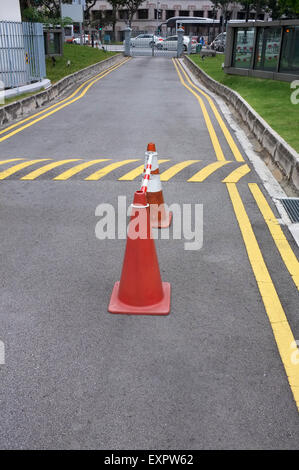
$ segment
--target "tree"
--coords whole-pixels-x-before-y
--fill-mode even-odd
[[[130,28],[132,23],[132,22],[134,14],[135,14],[144,1],[145,0],[124,0],[124,2],[123,7],[127,9],[128,11],[128,24]]]
[[[287,16],[287,17],[298,18],[299,16],[299,0],[279,0],[279,5],[281,13]]]
[[[224,42],[224,38],[223,31],[224,33],[225,22],[227,17],[228,11],[228,7],[232,2],[229,0],[211,0],[211,1],[213,5],[213,9],[221,9],[222,17],[222,24],[221,31],[222,35],[221,39],[223,45]]]
[[[91,8],[96,5],[97,0],[86,0],[85,3],[84,17],[84,21],[89,25],[91,24]]]
[[[125,6],[125,0],[108,0],[108,2],[112,7],[111,23],[109,24],[112,24],[113,32],[113,38],[115,41],[115,29],[117,21],[117,13],[121,8]]]
[[[60,0],[21,0],[20,3],[22,18],[24,21],[39,22],[46,24],[52,24],[54,25],[59,24],[63,26],[67,24],[71,24],[74,22],[69,18],[61,18]]]
[[[270,13],[272,20],[276,20],[280,18],[281,14],[279,3],[279,1],[277,0],[268,0],[267,5],[265,9],[268,13]]]

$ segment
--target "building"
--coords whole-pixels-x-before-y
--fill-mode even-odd
[[[21,17],[20,4],[19,0],[1,0],[0,3],[0,21],[8,21],[21,22]]]
[[[224,69],[225,73],[247,76],[288,81],[298,80],[299,74],[299,20],[284,20],[266,22],[238,23],[230,24],[227,30],[226,51]]]
[[[146,33],[154,34],[162,23],[162,32],[164,35],[173,33],[167,28],[166,21],[171,18],[176,16],[193,17],[200,17],[220,20],[222,14],[220,10],[216,10],[211,2],[207,0],[165,0],[153,2],[149,0],[144,2],[135,14],[131,25],[133,36],[137,34]],[[122,41],[124,37],[123,30],[127,25],[128,15],[128,11],[124,9],[117,12],[117,22],[115,28],[115,38],[113,38],[112,25],[104,26],[103,30],[106,37],[118,41]],[[112,15],[112,6],[105,0],[98,0],[95,5],[91,10],[91,18],[93,22],[99,21]],[[246,16],[246,12],[244,11],[242,6],[236,3],[232,3],[229,8],[228,19],[244,20]],[[260,20],[267,20],[267,14],[262,13],[259,17]],[[255,13],[250,12],[250,18],[254,19]]]

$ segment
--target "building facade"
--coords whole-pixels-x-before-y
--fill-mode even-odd
[[[194,17],[200,17],[220,20],[222,14],[221,10],[216,10],[211,2],[207,0],[165,0],[155,2],[150,0],[143,3],[134,16],[131,26],[134,35],[144,33],[154,34],[157,30],[158,26],[162,24],[162,35],[172,34],[172,32],[168,30],[165,24],[167,20],[175,16]],[[123,31],[128,22],[128,12],[124,9],[117,12],[117,22],[115,26],[115,38],[113,38],[112,29],[112,25],[104,26],[103,29],[104,35],[112,40],[123,41]],[[99,21],[112,15],[112,9],[111,4],[104,0],[98,0],[91,11],[91,18],[93,22]],[[232,3],[229,8],[228,15],[228,19],[240,20],[244,20],[246,16],[246,12],[244,11],[242,6],[236,3]],[[260,20],[267,20],[267,14],[262,13],[259,17]],[[250,18],[254,19],[255,13],[250,12]]]
[[[20,4],[19,0],[1,0],[0,3],[0,21],[8,21],[21,22],[21,17]]]

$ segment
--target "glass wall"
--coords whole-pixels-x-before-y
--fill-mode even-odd
[[[285,27],[283,33],[282,49],[281,54],[281,59],[279,71],[283,73],[298,74],[299,72],[299,26],[294,26],[292,27]]]
[[[250,28],[235,28],[234,46],[233,57],[233,67],[243,68],[247,69],[250,68],[253,51],[254,39],[254,27]]]
[[[259,70],[276,71],[277,67],[277,63],[279,58],[279,53],[281,37],[281,27],[266,27],[264,28],[258,28],[257,43],[255,62],[255,69]]]

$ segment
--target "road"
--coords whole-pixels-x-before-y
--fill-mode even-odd
[[[298,449],[299,436],[298,419],[298,365],[291,364],[291,340],[299,339],[298,301],[298,247],[286,227],[277,225],[280,215],[219,107],[217,119],[207,98],[189,83],[178,62],[166,57],[137,57],[129,60],[97,81],[77,100],[60,105],[0,133],[1,161],[1,273],[0,338],[5,346],[5,365],[0,365],[1,383],[0,395],[1,403],[0,447],[29,449],[225,449]],[[95,209],[101,203],[117,204],[118,195],[125,195],[129,206],[141,177],[130,172],[143,164],[146,143],[156,142],[161,164],[164,197],[167,203],[203,204],[203,247],[196,251],[184,250],[184,240],[157,240],[156,245],[162,277],[172,285],[171,315],[165,317],[112,315],[106,311],[112,288],[120,275],[126,240],[98,240],[95,235]]]

